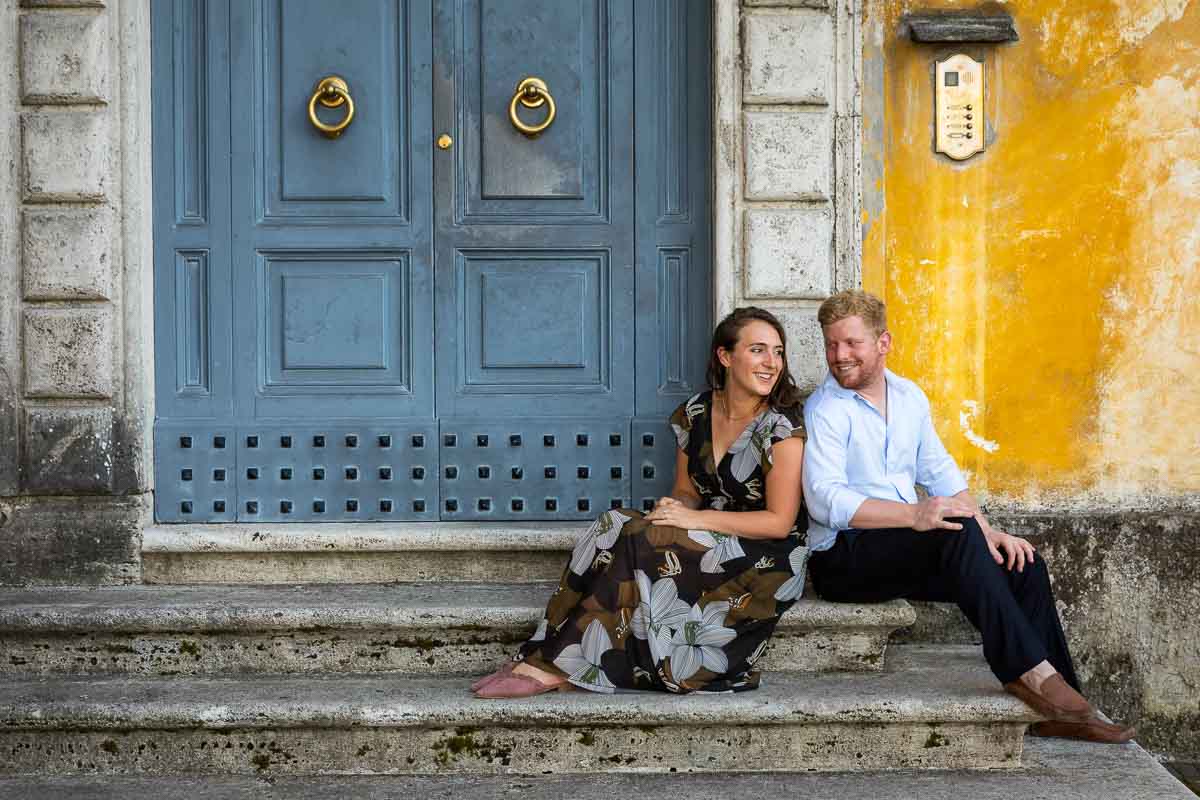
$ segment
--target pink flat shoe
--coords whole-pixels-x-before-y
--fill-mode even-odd
[[[472,692],[476,692],[484,686],[500,678],[508,676],[512,671],[517,663],[509,661],[505,663],[495,671],[475,681],[470,687]]]
[[[475,692],[477,697],[487,699],[513,699],[530,697],[550,692],[563,690],[570,685],[565,681],[552,685],[544,684],[533,678],[521,674],[511,673],[509,675],[497,678],[483,686]]]

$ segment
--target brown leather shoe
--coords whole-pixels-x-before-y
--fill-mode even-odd
[[[1030,733],[1035,736],[1068,738],[1101,743],[1126,743],[1135,737],[1136,729],[1132,726],[1124,726],[1106,722],[1097,717],[1086,723],[1076,723],[1056,721],[1045,721],[1036,723],[1031,726]]]
[[[1004,684],[1004,689],[1017,697],[1050,720],[1057,722],[1088,724],[1096,718],[1096,712],[1085,698],[1067,684],[1060,674],[1056,673],[1043,681],[1036,692],[1019,680]]]

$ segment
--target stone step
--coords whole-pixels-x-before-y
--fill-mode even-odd
[[[484,701],[470,697],[461,679],[362,675],[134,678],[58,677],[0,681],[0,772],[7,774],[239,774],[269,777],[306,774],[541,773],[631,771],[717,771],[854,770],[892,768],[985,769],[1020,766],[1024,728],[1037,716],[999,688],[976,648],[907,646],[893,651],[883,672],[855,674],[770,673],[759,690],[740,694],[675,696],[651,693],[600,695],[579,691],[554,693],[521,701]]]
[[[915,624],[895,633],[891,640],[896,643],[944,644],[982,644],[982,636],[971,624],[955,603],[925,601],[909,601],[915,613]]]
[[[1022,768],[1001,770],[892,771],[663,774],[619,772],[591,775],[584,781],[574,774],[523,776],[466,774],[375,776],[281,776],[268,781],[252,776],[116,776],[0,777],[0,797],[37,800],[296,800],[394,800],[398,798],[471,798],[475,800],[607,800],[638,797],[738,798],[760,800],[828,800],[832,798],[870,798],[874,800],[1015,800],[1094,800],[1113,797],[1123,800],[1195,800],[1195,796],[1137,744],[1105,746],[1030,737],[1026,741]]]
[[[532,582],[558,580],[565,566],[565,555],[587,523],[412,523],[398,524],[301,524],[161,525],[144,529],[142,547],[143,581],[156,584],[371,583],[429,581],[443,582]]]
[[[420,583],[379,585],[223,586],[144,586],[0,590],[0,675],[132,673],[146,675],[240,673],[396,672],[447,675],[485,674],[533,632],[554,584],[513,584]],[[874,605],[833,604],[806,596],[784,615],[762,664],[767,670],[826,671],[865,671],[882,669],[889,633],[914,621],[911,608],[903,601]]]

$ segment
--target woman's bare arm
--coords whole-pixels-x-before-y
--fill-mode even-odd
[[[658,505],[663,505],[664,501],[675,500],[690,509],[698,509],[702,503],[702,499],[692,482],[688,470],[689,460],[687,454],[682,450],[677,450],[677,454],[674,483],[669,497],[660,499]]]
[[[801,478],[804,444],[798,437],[776,443],[772,448],[772,468],[767,476],[766,489],[767,509],[762,511],[733,512],[702,509],[684,504],[683,499],[676,496],[680,503],[660,503],[645,519],[657,524],[677,527],[687,530],[706,530],[757,539],[784,539],[794,526],[801,502]],[[684,474],[686,480],[686,456],[681,454],[684,466]],[[679,485],[679,474],[677,469],[676,489]],[[693,493],[698,506],[700,498]]]

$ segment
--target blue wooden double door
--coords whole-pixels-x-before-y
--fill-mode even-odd
[[[161,522],[503,520],[581,519],[613,506],[642,506],[670,486],[675,451],[665,416],[701,384],[711,319],[710,170],[710,13],[709,3],[682,0],[158,0],[152,5],[156,344],[156,517]]]

